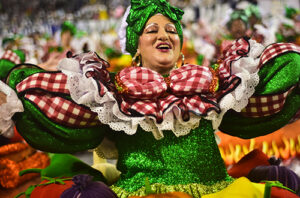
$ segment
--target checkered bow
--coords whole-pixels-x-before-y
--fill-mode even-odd
[[[187,112],[193,112],[199,115],[203,115],[207,113],[208,109],[213,109],[219,111],[215,98],[208,95],[214,95],[210,92],[210,88],[213,78],[212,70],[208,67],[192,65],[185,65],[180,68],[172,71],[169,77],[165,78],[158,73],[149,69],[141,67],[131,67],[123,69],[116,77],[117,86],[122,88],[121,89],[122,96],[121,109],[124,113],[131,115],[146,115],[155,117],[159,123],[163,119],[163,115],[166,110],[175,105],[182,111],[181,115],[187,115]]]
[[[146,99],[155,99],[160,97],[165,94],[165,93],[169,87],[171,94],[178,95],[188,95],[204,93],[208,93],[212,80],[213,76],[211,71],[208,67],[192,65],[185,65],[180,68],[172,71],[169,77],[165,78],[158,73],[149,69],[141,67],[129,67],[124,69],[118,74],[117,81],[121,88],[126,90],[126,94],[129,98]]]
[[[69,91],[67,88],[67,77],[63,73],[57,72],[44,72],[40,73],[36,73],[28,77],[19,83],[16,88],[19,93],[24,93],[24,98],[32,103],[48,118],[56,123],[71,127],[80,128],[88,127],[93,126],[100,124],[96,113],[92,112],[86,107],[77,104],[70,99],[67,99],[69,95]]]

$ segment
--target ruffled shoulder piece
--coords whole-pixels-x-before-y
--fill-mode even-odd
[[[188,64],[172,71],[168,77],[164,77],[158,73],[149,69],[141,67],[128,67],[119,72],[115,77],[114,81],[109,78],[109,74],[106,68],[109,66],[107,62],[100,58],[97,54],[93,52],[77,55],[62,60],[59,65],[59,69],[69,77],[67,83],[72,99],[78,103],[86,105],[90,107],[92,111],[97,112],[99,118],[102,123],[107,124],[114,130],[119,131],[124,131],[128,134],[135,134],[138,126],[147,131],[152,133],[156,139],[163,138],[163,130],[171,130],[176,136],[180,136],[188,134],[190,130],[198,127],[202,118],[212,120],[215,130],[219,125],[223,115],[227,110],[232,109],[239,111],[246,106],[249,97],[254,93],[254,89],[258,82],[257,68],[259,61],[259,56],[264,48],[253,40],[241,39],[233,43],[227,51],[228,52],[220,62],[212,67],[193,65]]]

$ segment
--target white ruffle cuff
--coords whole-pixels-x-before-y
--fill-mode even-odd
[[[0,134],[4,136],[4,137],[11,138],[14,134],[14,123],[11,118],[17,112],[22,112],[24,111],[22,103],[18,98],[17,95],[14,90],[4,83],[5,82],[0,81],[0,92],[3,92],[6,96],[6,103],[0,104]]]

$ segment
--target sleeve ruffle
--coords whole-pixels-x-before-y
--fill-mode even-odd
[[[22,103],[18,98],[17,95],[14,90],[4,83],[5,82],[0,81],[0,91],[3,92],[6,96],[6,103],[0,105],[0,134],[8,138],[12,137],[14,134],[14,123],[12,119],[13,115],[17,112],[22,112],[24,111]]]

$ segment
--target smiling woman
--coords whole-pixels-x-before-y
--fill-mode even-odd
[[[153,70],[163,75],[165,74],[169,74],[170,70],[176,66],[176,63],[179,57],[181,48],[180,41],[175,25],[166,17],[161,14],[158,14],[151,17],[148,21],[141,36],[140,37],[136,56],[140,55],[141,57],[142,66]]]
[[[180,23],[183,13],[180,9],[174,7],[164,0],[132,0],[123,24],[124,48],[141,62],[140,67],[134,66],[123,69],[117,74],[110,74],[107,69],[109,64],[93,52],[71,55],[61,61],[58,67],[60,72],[48,72],[32,65],[18,65],[6,75],[9,86],[15,89],[24,107],[24,112],[14,116],[17,128],[26,141],[38,149],[51,152],[71,152],[94,148],[99,157],[106,158],[118,157],[117,168],[122,174],[111,187],[119,197],[124,198],[134,195],[145,195],[149,193],[164,193],[177,191],[186,193],[196,198],[222,191],[230,195],[232,189],[237,190],[242,184],[252,188],[239,193],[246,193],[248,197],[264,197],[264,184],[253,184],[245,179],[230,188],[226,188],[234,181],[228,175],[216,143],[214,132],[220,125],[226,131],[230,131],[237,124],[240,128],[234,131],[234,135],[247,137],[253,135],[258,136],[266,131],[271,132],[283,126],[293,118],[300,107],[300,99],[298,85],[300,73],[299,46],[282,43],[272,45],[265,49],[253,40],[246,38],[241,38],[231,43],[223,55],[223,59],[211,66],[184,64],[179,68],[173,68],[179,58],[183,41],[182,28]],[[248,100],[254,93],[258,106],[248,106],[254,116],[263,117],[260,121],[265,125],[258,127],[251,117],[244,118],[239,114],[226,114],[231,109],[238,112],[248,105]],[[266,109],[259,102],[265,94],[270,95],[272,105],[278,109],[271,108],[268,112],[259,109]],[[284,106],[271,98],[286,97],[290,105]],[[101,144],[105,137],[114,142],[114,146]],[[272,118],[281,121],[274,125]],[[227,123],[231,118],[235,118],[233,123]],[[238,121],[243,120],[243,127]],[[253,105],[252,97],[249,104]],[[225,114],[225,123],[222,122]]]

